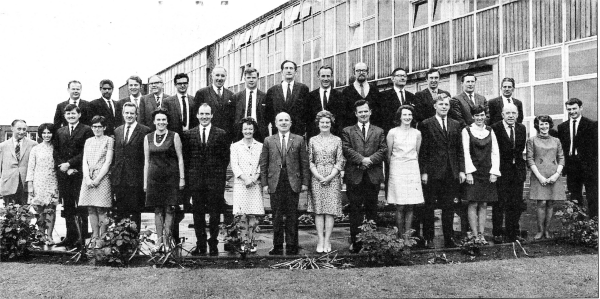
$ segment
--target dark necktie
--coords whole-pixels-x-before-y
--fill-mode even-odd
[[[222,94],[220,86],[218,89],[218,95],[221,100],[222,98]]]
[[[113,117],[115,116],[114,114],[113,107],[111,102],[113,101],[109,100],[107,102],[109,109],[110,112]]]
[[[17,142],[15,149],[15,154],[18,161],[20,160],[20,142]]]
[[[206,127],[203,128],[202,137],[202,145],[205,146],[206,144]]]
[[[468,94],[469,99],[472,104],[475,105],[475,103],[471,94]]]
[[[514,131],[514,127],[513,125],[509,125],[510,131],[510,136],[509,136],[512,146],[513,150],[515,147],[515,142]]]
[[[363,83],[360,83],[360,94],[363,99],[365,98],[364,88]]]
[[[70,136],[72,136],[74,128],[74,126],[70,126]]]
[[[363,139],[366,140],[366,124],[363,123],[362,126],[362,131]]]
[[[573,123],[573,132],[572,136],[571,145],[572,150],[570,154],[571,155],[575,155],[576,153],[575,139],[577,134],[577,120],[573,120],[572,125]]]
[[[156,103],[157,107],[160,107],[160,96],[156,96]]]
[[[446,137],[448,137],[448,133],[447,131],[445,118],[442,118],[442,126],[445,138]]]
[[[285,155],[287,151],[287,147],[286,136],[285,133],[282,138],[282,167],[286,167],[286,162]]]
[[[251,117],[252,115],[252,99],[253,101],[252,96],[253,91],[251,90],[249,94],[248,104],[247,108],[246,117]]]
[[[510,105],[512,103],[510,98],[507,98],[507,101]]]
[[[182,119],[183,127],[187,127],[187,111],[188,111],[186,102],[185,97],[187,96],[183,95],[182,94],[181,100],[182,98]]]
[[[403,105],[404,105],[404,100],[405,102],[404,95],[403,91],[401,91],[399,92],[401,97],[400,100],[400,104]]]
[[[127,144],[129,140],[129,134],[131,125],[128,125],[127,128],[124,138],[124,139],[126,142]]]
[[[290,83],[287,83],[287,87],[286,98],[285,97],[286,102],[290,100],[291,96],[291,92]]]
[[[328,110],[326,109],[327,107],[328,100],[327,97],[327,90],[324,90],[323,97],[323,110]]]

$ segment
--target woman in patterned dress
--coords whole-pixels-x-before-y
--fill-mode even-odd
[[[112,195],[111,186],[109,178],[109,171],[113,156],[114,140],[110,137],[103,134],[106,128],[106,121],[104,117],[99,115],[92,117],[91,126],[95,136],[87,139],[84,148],[82,163],[83,180],[78,205],[82,207],[88,206],[89,222],[92,228],[92,238],[90,245],[100,249],[102,245],[100,238],[106,230],[108,224],[107,213],[108,209],[112,206]]]
[[[230,160],[232,171],[234,175],[233,196],[233,214],[242,214],[247,216],[247,226],[246,233],[249,240],[252,240],[257,222],[256,221],[256,215],[264,215],[264,208],[262,190],[260,183],[260,171],[259,160],[263,145],[254,138],[255,134],[259,135],[258,126],[257,122],[252,118],[248,117],[241,120],[240,125],[243,139],[231,145],[230,150]],[[256,245],[252,244],[251,252],[256,252]],[[257,139],[262,139],[258,136]]]
[[[54,148],[52,143],[54,132],[54,126],[50,123],[43,123],[38,128],[38,134],[42,139],[42,143],[32,148],[30,154],[26,181],[28,185],[28,193],[29,191],[28,203],[33,205],[40,217],[37,222],[38,228],[44,235],[41,241],[49,245],[54,245],[52,237],[56,216],[56,205],[58,202],[59,196],[57,179],[54,165],[53,152]],[[55,211],[49,215],[47,222],[44,211],[48,208]]]
[[[388,148],[387,154],[387,158],[389,162],[389,171],[387,203],[396,205],[396,220],[399,237],[403,237],[406,243],[409,237],[409,231],[413,218],[413,206],[424,203],[418,159],[418,154],[421,143],[421,132],[411,127],[414,117],[414,107],[407,105],[403,105],[396,111],[395,118],[396,127],[391,129],[388,133],[386,140]]]
[[[309,155],[310,169],[312,173],[310,200],[308,207],[308,212],[315,213],[315,223],[318,237],[318,241],[316,250],[318,253],[331,251],[330,237],[334,226],[334,216],[342,216],[341,195],[341,186],[342,186],[340,174],[344,167],[345,159],[343,155],[341,139],[331,133],[331,129],[335,121],[335,119],[332,113],[324,110],[318,113],[315,120],[320,130],[320,134],[311,138],[309,142]]]
[[[167,127],[169,120],[169,116],[166,109],[159,108],[152,113],[156,130],[146,135],[144,142],[144,153],[145,157],[144,174],[144,190],[146,193],[146,207],[153,207],[155,212],[155,220],[156,230],[158,238],[156,246],[157,251],[162,249],[163,243],[168,252],[172,246],[171,238],[174,219],[174,214],[178,205],[182,204],[179,200],[179,192],[185,187],[184,163],[182,153],[182,145],[180,137],[176,132],[168,131]]]

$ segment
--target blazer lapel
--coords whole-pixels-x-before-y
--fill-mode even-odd
[[[444,134],[443,128],[441,126],[437,118],[435,116],[434,119],[435,126],[439,132],[439,133],[443,138],[441,139],[445,141],[443,142],[447,142],[447,138],[446,134]],[[447,129],[448,130],[449,130],[448,126]]]
[[[294,139],[291,135],[291,133],[288,138],[288,143],[287,141],[286,148],[283,150],[285,151],[284,156],[287,156],[287,152],[288,153],[290,148],[294,145],[293,144],[295,137]]]
[[[282,154],[281,141],[280,134],[278,133],[274,135],[273,135],[276,142],[275,141],[278,150],[280,153],[281,154]]]
[[[365,142],[366,142],[365,136],[363,136],[362,131],[358,124],[357,123],[354,127],[355,131],[358,136],[360,136],[364,143]],[[368,136],[368,131],[367,134]]]
[[[13,158],[17,160],[18,162],[17,156],[16,158],[15,147],[14,140],[11,136],[10,141],[10,145],[12,150],[11,151]]]
[[[141,129],[138,123],[131,134],[131,136],[127,139],[126,144],[129,144],[139,133]],[[123,127],[123,129],[126,133],[125,128],[125,127]],[[125,134],[124,132],[123,134]]]

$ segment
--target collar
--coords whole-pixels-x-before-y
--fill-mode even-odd
[[[164,99],[163,93],[162,92],[158,94],[159,95],[154,94],[155,100],[157,97],[161,97],[159,98]]]
[[[512,96],[509,98],[508,98],[503,95],[501,96],[503,100],[503,101],[507,101],[509,99],[513,101],[514,101],[514,97],[513,99]]]
[[[475,92],[469,93],[465,91],[464,92],[466,96],[467,94],[467,97],[472,96],[474,99]]]
[[[199,125],[199,129],[200,133],[202,132],[204,128],[208,129],[207,130],[205,130],[209,132],[212,126],[212,123],[209,123],[208,126],[205,127],[201,125]]]
[[[284,84],[289,84],[290,86],[290,88],[292,88],[294,84],[295,81],[293,80],[289,82],[288,82],[285,80],[283,80],[281,84],[283,85]]]
[[[504,126],[504,127],[506,130],[510,129],[509,125],[504,119],[502,122]],[[516,123],[512,125],[514,129],[515,128],[516,128]]]
[[[438,121],[439,122],[443,121],[442,120],[442,116],[441,118],[436,112],[435,116]],[[444,119],[447,121],[448,117],[447,115]]]
[[[572,119],[571,117],[569,122],[571,122],[571,123],[575,120],[578,122],[576,123],[580,123],[582,117],[581,113],[577,119]]]
[[[356,80],[353,84],[356,88],[360,88],[361,84]],[[368,86],[368,82],[365,80],[362,84],[363,87]]]
[[[363,123],[359,121],[357,124],[359,128],[362,128],[363,124]],[[364,122],[365,128],[369,128],[370,124],[370,122],[366,122],[365,124]]]
[[[135,101],[139,102],[141,99],[141,94],[139,94],[139,96],[137,98],[132,95],[130,95],[130,99],[133,101]]]
[[[103,97],[101,98],[106,102],[111,101],[111,99],[107,99]]]
[[[405,88],[403,88],[401,89],[394,85],[393,87],[396,92],[397,93],[405,91]]]
[[[72,102],[76,104],[81,100],[80,98],[76,100],[69,98],[69,103],[73,103]]]
[[[131,129],[135,128],[136,124],[137,126],[137,121],[135,121],[130,125],[126,123],[124,123],[124,125],[125,127],[130,126]]]
[[[74,124],[70,124],[69,122],[68,126],[72,126],[74,130],[78,125],[79,124],[79,120],[78,122]]]
[[[179,100],[181,100],[182,96],[186,96],[189,100],[189,96],[187,94],[183,94],[177,93],[177,96]]]
[[[22,139],[19,141],[18,142],[14,136],[12,137],[13,141],[13,142],[16,146],[16,144],[21,142],[23,139]],[[26,138],[25,136],[24,138]]]
[[[278,135],[279,133],[279,139],[280,139],[284,136],[286,136],[289,140],[290,134],[289,130],[288,132],[287,132],[283,134],[279,132]]]
[[[250,92],[251,90],[255,95],[256,93],[258,88],[251,89],[247,88],[246,89],[246,94],[248,95]]]
[[[219,93],[219,88],[213,84],[212,87],[216,94],[218,95]],[[224,93],[224,89],[226,88],[222,87],[220,88],[221,90],[222,95]]]
[[[434,90],[429,88],[429,87],[427,88],[431,94],[439,94],[439,88]]]

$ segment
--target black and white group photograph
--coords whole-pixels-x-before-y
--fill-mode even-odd
[[[598,210],[598,0],[48,0],[10,1],[0,3],[0,85],[4,87],[0,113],[0,288],[3,298],[436,298],[599,298]]]

